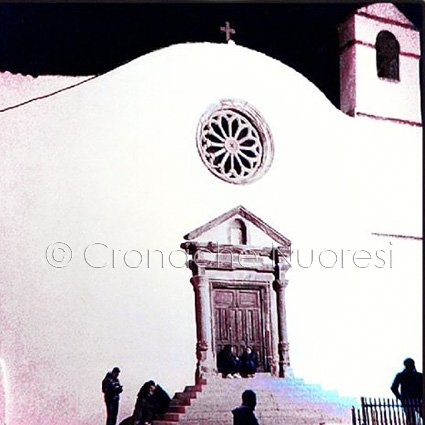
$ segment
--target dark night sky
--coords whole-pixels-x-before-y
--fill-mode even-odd
[[[224,42],[224,37],[218,29],[227,19],[238,33],[233,37],[237,44],[263,52],[287,64],[303,74],[318,86],[334,104],[338,104],[338,50],[337,27],[353,10],[366,3],[296,3],[232,3],[150,4],[146,3],[48,4],[0,4],[0,70],[36,75],[48,74],[79,75],[97,74],[111,69],[153,50],[176,43],[201,41]],[[397,3],[398,8],[413,22],[418,29],[422,29],[422,7],[420,3]]]

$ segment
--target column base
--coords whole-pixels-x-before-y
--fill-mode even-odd
[[[290,366],[286,366],[281,364],[279,366],[279,377],[284,378],[294,378],[294,375],[293,370]]]

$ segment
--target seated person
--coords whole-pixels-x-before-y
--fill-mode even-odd
[[[170,402],[170,398],[166,392],[158,385],[153,381],[146,381],[139,391],[133,415],[134,425],[150,425],[154,419],[156,419],[158,415],[165,413],[168,409]]]
[[[217,354],[217,367],[219,372],[222,373],[223,378],[239,378],[240,361],[238,357],[233,354],[233,348],[231,345],[227,345]]]
[[[258,364],[258,359],[256,354],[251,347],[247,346],[244,351],[240,358],[241,363],[240,366],[240,372],[241,376],[246,377],[253,377],[257,370]]]

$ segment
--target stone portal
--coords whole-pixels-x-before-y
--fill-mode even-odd
[[[189,233],[184,237],[187,241],[180,246],[192,257],[188,264],[192,272],[191,282],[195,293],[195,303],[197,338],[196,351],[197,359],[196,380],[217,372],[216,362],[217,354],[226,344],[232,345],[239,356],[242,352],[243,348],[248,345],[254,348],[259,357],[259,371],[270,372],[275,376],[286,377],[291,375],[286,320],[285,289],[288,282],[285,278],[285,272],[290,268],[289,261],[291,242],[241,205],[231,210]]]

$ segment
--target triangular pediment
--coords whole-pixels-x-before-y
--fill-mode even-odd
[[[387,21],[392,22],[413,27],[413,23],[401,12],[399,10],[396,6],[391,3],[374,3],[361,8],[356,11],[356,13],[363,13],[369,16],[384,20],[389,20]]]
[[[248,235],[247,245],[252,245],[256,246],[268,244],[287,246],[291,246],[291,241],[244,207],[240,205],[213,219],[201,226],[193,230],[183,237],[187,240],[195,240],[207,242],[232,243],[230,239],[231,229],[231,224],[237,220],[241,220],[246,227]]]

